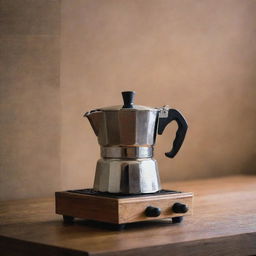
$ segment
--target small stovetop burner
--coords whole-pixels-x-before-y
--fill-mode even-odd
[[[163,189],[154,193],[140,194],[124,194],[120,193],[114,194],[115,193],[102,192],[96,191],[92,189],[81,189],[77,190],[68,190],[68,192],[82,194],[97,196],[101,196],[105,197],[121,199],[122,198],[128,198],[141,197],[152,196],[156,196],[170,194],[182,193],[183,192],[172,190],[167,190]]]
[[[172,218],[172,223],[178,223],[182,221],[183,217],[192,213],[192,201],[193,193],[187,192],[183,192],[172,190],[163,189],[155,193],[141,194],[116,194],[105,192],[98,192],[91,188],[85,188],[87,189],[70,190],[55,193],[56,201],[56,213],[63,215],[64,223],[72,223],[74,218],[78,218],[92,221],[96,221],[109,224],[119,230],[125,227],[125,224],[129,223]]]

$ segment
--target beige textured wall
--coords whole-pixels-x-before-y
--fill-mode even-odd
[[[221,1],[209,0],[202,1],[196,0],[131,0],[127,1],[113,0],[72,0],[62,0],[61,79],[62,115],[62,142],[61,146],[62,178],[63,188],[70,188],[90,186],[93,181],[95,164],[99,156],[99,149],[96,138],[87,120],[82,117],[84,112],[94,108],[111,105],[121,104],[121,90],[133,90],[137,91],[136,104],[156,106],[167,104],[182,111],[189,123],[189,131],[183,147],[175,159],[171,160],[164,156],[164,152],[170,148],[170,142],[173,138],[176,127],[173,123],[157,140],[156,157],[159,162],[162,181],[232,174],[256,171],[256,146],[255,121],[256,107],[255,103],[256,63],[256,23],[255,19],[256,1],[226,0]]]
[[[60,1],[56,0],[0,0],[0,7],[0,200],[29,197],[46,196],[61,188],[60,179],[60,102],[59,69],[60,53],[59,49],[60,29]]]
[[[256,1],[250,0],[241,1],[235,0],[212,1],[134,0],[125,1],[115,0],[39,0],[1,0],[0,5],[0,180],[0,199],[6,199],[52,195],[55,190],[91,186],[93,182],[95,164],[99,156],[99,149],[96,138],[87,120],[82,117],[85,111],[98,107],[121,104],[121,90],[135,90],[137,94],[135,100],[139,104],[158,107],[167,104],[182,111],[189,124],[189,131],[183,147],[175,159],[171,160],[164,157],[164,152],[170,148],[170,143],[174,136],[176,125],[172,124],[157,140],[156,155],[159,164],[162,181],[222,175],[244,172],[251,173],[256,172],[255,97],[256,67],[256,24],[255,19]]]

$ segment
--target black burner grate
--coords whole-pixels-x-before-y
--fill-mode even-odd
[[[140,197],[151,196],[155,196],[169,194],[181,193],[180,191],[168,190],[164,190],[164,189],[154,193],[140,194],[122,194],[118,193],[118,194],[103,192],[99,192],[92,189],[81,189],[77,190],[68,190],[68,192],[91,195],[107,197],[114,198],[129,198]]]

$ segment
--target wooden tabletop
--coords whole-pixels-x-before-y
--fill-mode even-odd
[[[89,222],[78,220],[72,225],[63,225],[62,217],[55,214],[54,199],[32,199],[12,201],[5,201],[0,203],[0,245],[1,255],[78,255],[123,255],[127,256],[138,255],[152,255],[156,256],[175,255],[256,255],[256,176],[234,176],[221,178],[168,183],[164,188],[194,192],[194,210],[193,216],[187,216],[181,224],[172,224],[168,221],[162,222],[129,223],[124,231],[111,231]]]

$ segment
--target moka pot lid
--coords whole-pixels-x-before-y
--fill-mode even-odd
[[[125,105],[118,105],[106,107],[96,109],[98,110],[105,111],[159,111],[157,110],[159,109],[146,106],[138,105],[134,105],[133,101],[134,99],[135,92],[133,91],[124,91],[122,93],[124,104]]]

